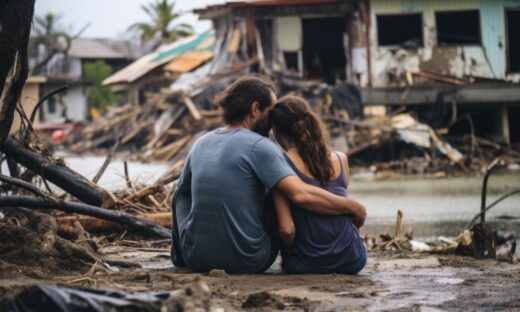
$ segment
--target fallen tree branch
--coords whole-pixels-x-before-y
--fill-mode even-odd
[[[35,186],[25,181],[15,178],[7,176],[0,174],[0,181],[13,185],[19,188],[24,189],[32,193],[37,196],[43,197],[47,197],[47,195],[45,194],[39,189]]]
[[[127,213],[119,211],[109,210],[87,204],[58,200],[54,200],[50,198],[42,198],[31,196],[13,196],[9,195],[0,197],[0,207],[10,208],[15,207],[22,207],[32,209],[55,209],[70,213],[76,213],[90,216],[127,225],[143,230],[158,237],[165,238],[171,238],[171,233],[169,230],[149,221],[139,218]]]
[[[97,183],[100,179],[106,170],[111,161],[114,154],[118,148],[121,142],[121,135],[117,140],[112,148],[107,155],[102,165],[99,170],[95,176],[92,180],[93,183]]]
[[[488,211],[499,203],[507,198],[516,194],[520,193],[520,189],[516,190],[515,190],[502,196],[496,200],[482,211],[475,215],[471,221],[465,226],[465,229],[470,229],[468,228],[472,227],[476,220]]]
[[[68,89],[68,85],[64,85],[60,87],[53,90],[48,93],[42,98],[38,101],[33,110],[30,117],[30,122],[33,123],[35,123],[34,122],[36,115],[37,112],[43,103],[50,98],[55,95],[64,91]]]
[[[13,138],[8,138],[0,149],[9,159],[13,160],[58,186],[67,192],[85,203],[96,206],[108,207],[114,202],[107,191],[94,184],[64,165],[59,164],[44,156],[37,153],[24,146]]]

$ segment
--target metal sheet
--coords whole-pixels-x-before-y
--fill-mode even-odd
[[[208,51],[195,51],[191,52],[188,52],[184,54],[179,56],[169,63],[164,67],[167,71],[182,73],[189,72],[196,68],[207,61],[212,58],[214,52]]]

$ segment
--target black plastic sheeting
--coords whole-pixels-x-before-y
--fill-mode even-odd
[[[334,86],[331,93],[332,99],[332,106],[337,109],[344,110],[348,112],[350,118],[357,119],[364,117],[363,110],[363,105],[361,96],[360,92],[357,87],[351,84],[345,83],[341,83],[341,84]]]
[[[120,311],[160,311],[161,305],[170,295],[169,293],[139,293],[133,294],[115,291],[105,290],[79,289],[65,288],[47,285],[37,285],[21,293],[10,303],[8,311],[18,312],[45,311],[97,312]]]

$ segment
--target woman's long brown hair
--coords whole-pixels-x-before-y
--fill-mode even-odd
[[[277,139],[281,138],[288,140],[296,145],[298,152],[311,174],[324,185],[330,184],[334,177],[334,169],[329,157],[330,151],[327,132],[324,126],[317,116],[312,112],[310,107],[306,101],[299,97],[293,96],[287,96],[283,98],[271,109],[269,117],[271,126],[274,130]],[[283,140],[279,140],[283,148]]]

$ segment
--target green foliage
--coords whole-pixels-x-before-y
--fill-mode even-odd
[[[131,26],[130,29],[136,29],[139,31],[142,44],[152,42],[155,48],[164,43],[167,43],[175,41],[181,38],[192,34],[193,30],[191,25],[184,23],[176,24],[172,26],[172,23],[182,15],[174,11],[175,2],[167,0],[155,0],[155,2],[142,6],[143,11],[149,16],[151,20],[150,23],[137,23]]]
[[[111,91],[109,87],[102,86],[102,81],[113,73],[112,67],[107,64],[103,61],[99,60],[98,61],[88,62],[83,65],[83,74],[84,78],[91,81],[92,85],[88,89],[88,94],[89,104],[103,111],[108,107],[121,100],[120,97]]]

